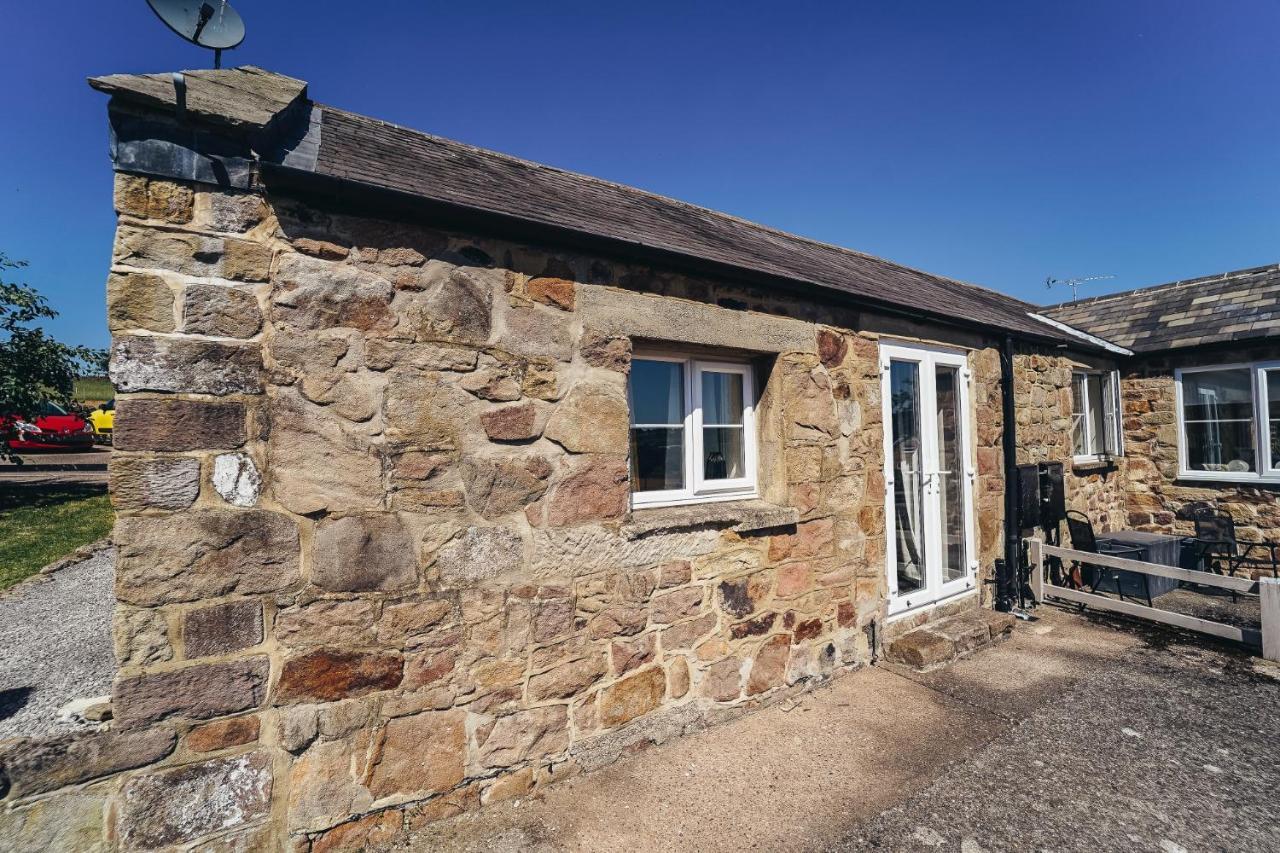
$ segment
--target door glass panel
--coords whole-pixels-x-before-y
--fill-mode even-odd
[[[1280,370],[1268,370],[1265,374],[1267,378],[1267,393],[1268,409],[1267,416],[1269,433],[1270,457],[1270,467],[1274,469],[1280,468]]]
[[[894,523],[896,539],[896,570],[899,594],[904,595],[922,589],[925,584],[924,482],[919,365],[913,362],[890,361],[890,401],[892,425],[892,459],[894,488]]]
[[[935,366],[937,447],[939,456],[937,497],[942,531],[943,582],[949,582],[963,578],[967,572],[966,538],[968,526],[965,512],[964,489],[965,464],[964,459],[963,421],[960,403],[960,370],[954,366]]]

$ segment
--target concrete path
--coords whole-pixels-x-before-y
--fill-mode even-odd
[[[0,707],[0,739],[75,729],[78,724],[58,721],[57,710],[73,699],[107,695],[115,669],[111,637],[111,618],[114,601],[113,581],[115,549],[107,549],[80,563],[23,582],[0,595]]]
[[[1121,850],[1280,849],[1275,820],[1267,804],[1280,781],[1280,769],[1267,760],[1278,723],[1280,684],[1253,672],[1245,655],[1167,644],[1167,634],[1144,637],[1051,609],[1039,623],[1020,625],[1012,640],[926,676],[885,665],[844,676],[793,706],[783,703],[552,787],[538,799],[502,804],[431,826],[402,846],[413,851],[555,851],[932,850],[968,853],[1001,850]]]

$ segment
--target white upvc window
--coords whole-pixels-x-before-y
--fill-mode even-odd
[[[1077,461],[1091,461],[1123,454],[1119,376],[1117,371],[1098,371],[1080,370],[1072,373],[1072,428],[1073,458]]]
[[[1280,482],[1280,362],[1269,361],[1180,369],[1175,371],[1176,404],[1179,434],[1179,476],[1190,479],[1236,482]]]
[[[643,354],[633,357],[628,386],[630,414],[630,471],[633,507],[657,506],[757,497],[757,448],[753,372],[748,364],[666,354],[656,355]]]

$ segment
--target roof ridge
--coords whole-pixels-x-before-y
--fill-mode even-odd
[[[1039,306],[990,287],[927,271],[904,263],[784,230],[736,215],[630,185],[566,168],[540,163],[507,153],[491,149],[325,104],[316,104],[325,110],[331,110],[381,125],[464,148],[470,151],[488,156],[495,156],[537,170],[553,172],[647,197],[668,204],[673,204],[691,211],[727,219],[791,240],[796,240],[814,246],[837,251],[861,259],[892,265],[901,269],[941,281],[960,285],[978,290],[1007,302],[1021,306],[1029,313],[1033,310],[1041,310]]]
[[[1098,295],[1051,305],[1044,306],[1044,310],[1055,311],[1074,307],[1094,305],[1101,302],[1115,300],[1133,296],[1140,293],[1168,290],[1211,282],[1226,282],[1232,279],[1261,274],[1271,271],[1280,271],[1280,261],[1267,264],[1157,284],[1149,285],[1118,292]]]

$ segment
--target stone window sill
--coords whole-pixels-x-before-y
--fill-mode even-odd
[[[658,533],[706,527],[728,528],[740,533],[777,527],[793,526],[799,522],[799,511],[794,508],[777,505],[757,499],[639,509],[631,512],[621,531],[626,538],[635,539]]]
[[[1071,467],[1072,472],[1077,474],[1084,473],[1093,473],[1114,470],[1118,467],[1116,459],[1112,458],[1108,459],[1099,459],[1077,460],[1073,461]]]

